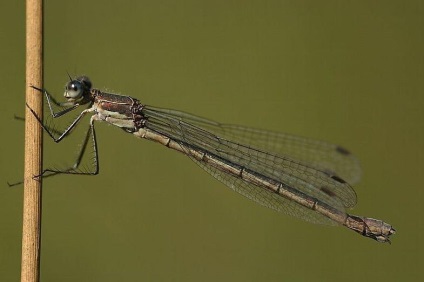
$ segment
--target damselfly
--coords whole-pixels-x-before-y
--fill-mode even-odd
[[[69,135],[85,115],[91,114],[90,124],[75,164],[67,170],[45,169],[39,177],[61,173],[76,174],[98,174],[99,168],[96,138],[94,126],[94,121],[104,121],[138,137],[153,141],[184,154],[213,176],[230,188],[266,207],[315,223],[335,225],[342,225],[364,236],[382,242],[390,242],[389,237],[396,232],[391,225],[377,219],[351,215],[346,212],[346,208],[352,208],[356,203],[356,194],[350,184],[359,180],[360,170],[357,159],[348,151],[342,147],[325,142],[290,135],[234,125],[223,124],[179,111],[159,108],[145,105],[135,98],[105,92],[92,88],[92,84],[88,77],[81,76],[66,83],[64,96],[68,100],[59,104],[45,89],[33,88],[44,93],[52,118],[58,118],[85,105],[84,109],[63,132],[52,130],[30,109],[46,131],[55,142],[59,142]],[[94,166],[92,171],[85,171],[77,169],[89,143],[92,143],[94,154]],[[55,107],[60,107],[61,111],[55,112]]]

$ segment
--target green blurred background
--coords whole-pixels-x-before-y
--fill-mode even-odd
[[[187,158],[158,145],[137,139],[111,126],[97,124],[101,169],[98,177],[62,176],[45,180],[43,190],[43,218],[41,275],[42,281],[386,281],[422,281],[423,231],[424,95],[424,1],[90,1],[45,1],[45,87],[60,97],[67,78],[66,72],[89,75],[96,87],[133,96],[147,104],[183,110],[220,121],[247,125],[332,141],[348,148],[360,158],[364,172],[362,182],[355,186],[359,201],[354,213],[384,219],[398,229],[391,245],[378,243],[341,228],[314,225],[265,209],[233,192],[204,172]],[[2,95],[4,104],[1,111],[0,226],[0,281],[19,281],[22,211],[22,187],[9,189],[5,182],[20,179],[23,173],[23,123],[13,119],[14,114],[23,115],[25,86],[25,1],[2,1],[0,22]],[[57,164],[64,160],[58,155],[63,151],[74,151],[74,144],[56,144],[45,140]]]

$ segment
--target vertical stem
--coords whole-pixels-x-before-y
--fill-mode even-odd
[[[33,176],[41,173],[42,167],[42,129],[36,120],[28,109],[26,109],[25,120],[25,161],[24,184],[23,217],[22,251],[21,272],[21,281],[39,281],[40,271],[40,254],[41,232],[41,180],[34,180]],[[43,56],[42,39],[43,32],[42,13],[42,0],[26,0],[26,104],[36,112],[39,117],[42,117],[42,96],[33,89],[27,86],[31,84],[38,86],[42,86],[42,76],[43,72],[42,63]]]

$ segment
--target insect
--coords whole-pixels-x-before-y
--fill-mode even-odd
[[[90,79],[84,75],[74,79],[70,77],[65,87],[65,102],[58,102],[44,89],[31,86],[43,93],[53,118],[58,118],[80,108],[84,108],[63,132],[53,131],[30,109],[44,129],[55,142],[59,142],[69,135],[85,115],[91,115],[89,126],[75,164],[67,170],[45,169],[40,176],[47,176],[61,173],[76,174],[98,174],[99,170],[97,143],[94,125],[96,121],[103,121],[118,127],[139,138],[153,141],[187,156],[210,174],[230,188],[263,206],[315,223],[344,226],[364,236],[380,242],[390,242],[389,237],[396,232],[391,225],[380,220],[347,214],[346,209],[351,208],[356,204],[356,193],[348,182],[355,182],[359,180],[360,170],[357,160],[349,151],[340,146],[325,142],[291,135],[241,126],[224,124],[179,111],[154,107],[142,104],[138,99],[106,92],[93,88]],[[90,172],[79,170],[78,167],[89,143],[92,143],[94,154],[94,169]],[[55,112],[54,107],[60,107],[61,111]]]

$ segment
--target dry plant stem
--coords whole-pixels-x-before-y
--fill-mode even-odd
[[[21,281],[39,281],[40,271],[40,253],[41,231],[41,180],[33,180],[33,176],[40,174],[42,167],[42,130],[40,126],[29,110],[26,108],[25,121],[25,160],[24,183],[23,218],[22,250],[21,273]],[[42,0],[26,0],[26,103],[30,107],[41,117],[42,113],[42,95],[35,93],[33,89],[27,86],[31,84],[36,85],[42,85]]]

